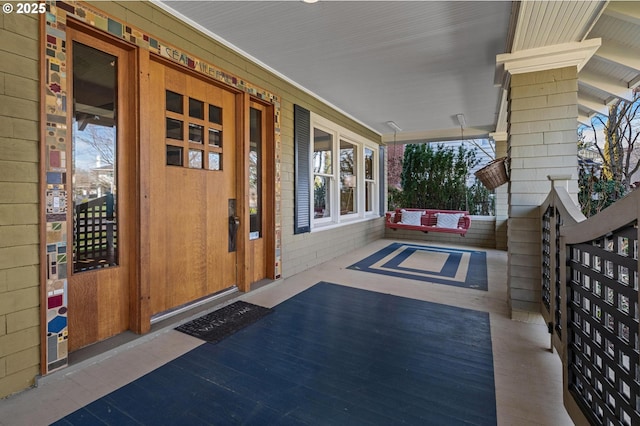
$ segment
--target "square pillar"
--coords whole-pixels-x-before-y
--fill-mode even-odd
[[[507,230],[508,220],[508,185],[502,185],[494,189],[495,201],[495,233],[496,249],[503,250],[507,250],[508,246]],[[507,144],[508,136],[507,132],[496,132],[489,135],[495,141],[495,146],[496,158],[501,158],[507,156]]]
[[[510,310],[539,311],[541,298],[541,218],[539,207],[549,193],[548,175],[567,175],[571,177],[567,182],[568,191],[577,202],[578,188],[577,125],[578,109],[577,105],[578,71],[576,66],[567,67],[512,75],[510,80],[508,110],[508,129],[509,137],[507,146],[509,158],[510,179],[508,187],[508,280]]]

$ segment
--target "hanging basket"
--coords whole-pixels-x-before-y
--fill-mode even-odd
[[[508,181],[508,178],[506,168],[506,156],[493,161],[486,166],[476,172],[475,173],[476,178],[480,180],[487,189],[492,190],[500,186]]]

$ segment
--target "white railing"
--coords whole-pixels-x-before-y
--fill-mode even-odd
[[[640,424],[640,380],[638,326],[638,219],[640,215],[640,192],[636,191],[595,216],[586,220],[566,190],[554,185],[548,197],[541,206],[542,225],[542,313],[549,326],[552,347],[558,351],[563,363],[564,404],[576,424],[627,425]]]

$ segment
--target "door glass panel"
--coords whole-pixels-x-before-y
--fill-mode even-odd
[[[189,116],[192,118],[200,119],[204,119],[204,102],[191,98],[189,98]]]
[[[203,134],[204,130],[202,125],[199,125],[191,123],[189,125],[189,141],[195,143],[199,143],[199,144],[203,143]]]
[[[183,122],[179,120],[168,118],[166,118],[166,136],[168,139],[183,140]]]
[[[217,170],[217,171],[221,170],[221,154],[212,152],[209,152],[208,155],[209,162],[208,163],[208,169],[211,170]]]
[[[191,168],[202,169],[203,167],[203,151],[201,150],[193,149],[189,149],[189,167]]]
[[[218,130],[209,128],[209,145],[220,147],[222,146],[222,132]]]
[[[73,236],[73,270],[76,272],[118,265],[117,228],[118,210],[117,167],[117,58],[113,56],[77,42],[73,42],[73,73],[72,174]]]
[[[260,238],[262,229],[261,201],[262,175],[261,165],[262,133],[262,111],[250,107],[250,136],[249,159],[249,201],[250,223],[250,239]]]
[[[182,147],[173,146],[168,144],[166,147],[166,165],[182,166],[183,162],[183,151]]]
[[[166,110],[181,114],[183,113],[183,95],[167,90],[166,91]]]
[[[213,105],[209,105],[209,120],[211,123],[218,124],[222,125],[222,108]]]

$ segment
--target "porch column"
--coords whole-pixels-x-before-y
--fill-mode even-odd
[[[514,318],[514,311],[539,311],[541,299],[541,218],[539,207],[549,192],[548,175],[568,175],[567,188],[576,202],[578,193],[577,174],[578,73],[601,45],[601,39],[591,39],[582,41],[518,51],[497,56],[497,67],[502,70],[503,88],[508,90],[507,118],[509,167],[507,236],[508,240],[508,279],[509,305]]]
[[[508,209],[508,185],[502,185],[495,189],[495,213],[496,217],[495,226],[495,233],[496,249],[503,250],[507,250],[507,231]],[[496,158],[499,158],[507,156],[507,144],[508,136],[507,132],[495,132],[488,135],[494,140],[495,144]]]
[[[578,71],[576,66],[570,67],[512,75],[510,84],[508,109],[509,113],[509,132],[508,151],[510,159],[510,182],[508,186],[508,285],[511,310],[539,311],[541,296],[541,218],[539,207],[549,193],[548,175],[569,175],[568,186],[570,194],[577,194],[577,109]]]

